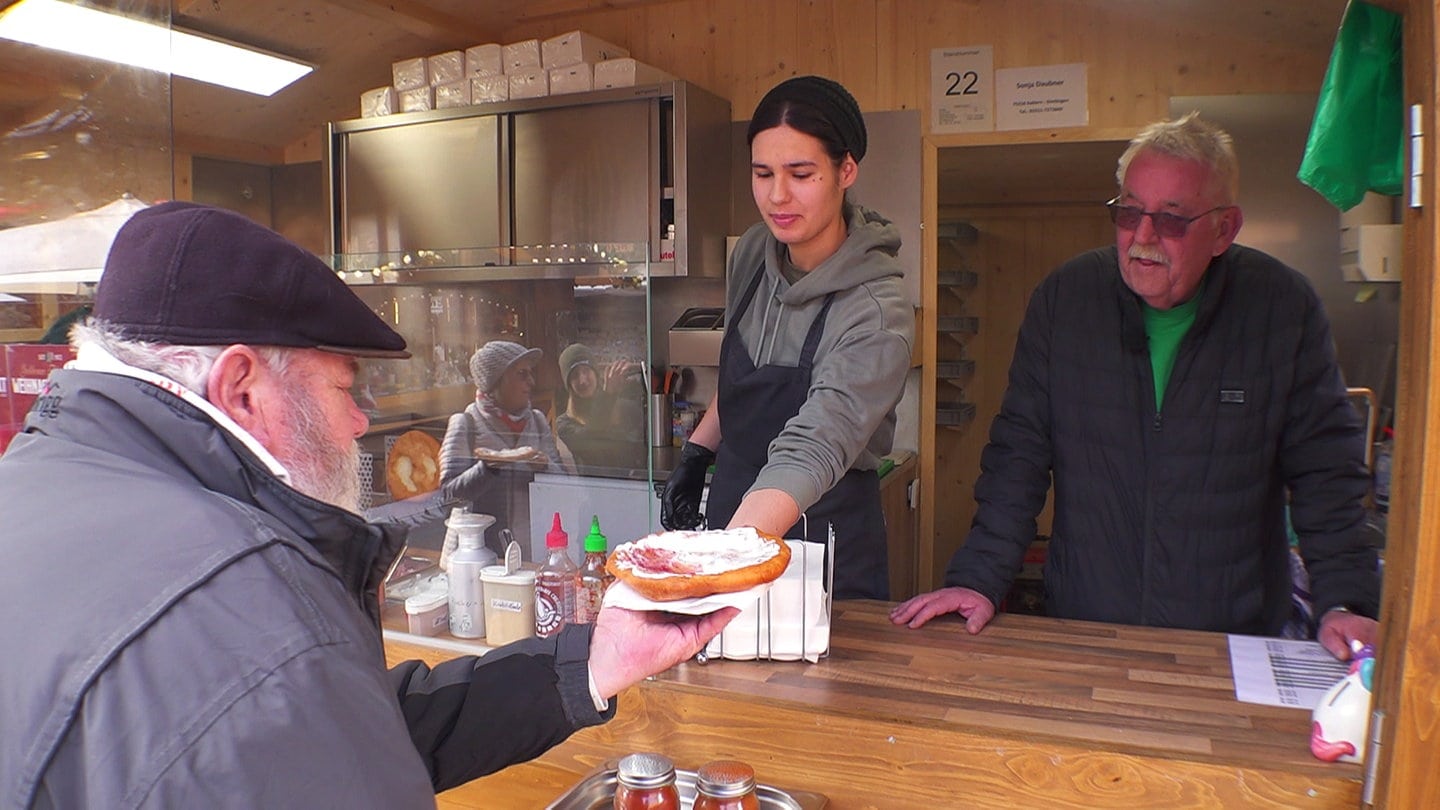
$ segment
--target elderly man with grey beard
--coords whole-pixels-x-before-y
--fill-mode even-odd
[[[1277,636],[1294,623],[1287,514],[1298,538],[1318,622],[1303,628],[1340,660],[1376,638],[1379,597],[1377,554],[1364,538],[1364,430],[1346,395],[1326,312],[1306,277],[1272,257],[1234,242],[1243,222],[1238,193],[1239,170],[1230,135],[1193,114],[1148,126],[1131,143],[1118,162],[1119,194],[1107,204],[1117,244],[1077,256],[1050,274],[1033,294],[1018,336],[1006,393],[981,458],[975,522],[947,569],[944,588],[913,598],[892,610],[892,621],[914,627],[951,612],[964,617],[968,632],[979,633],[994,615],[1020,568],[1053,481],[1054,525],[1044,572],[1046,611],[1061,618]]]
[[[402,808],[434,806],[434,792],[538,755],[578,729],[609,720],[619,691],[694,654],[734,616],[734,609],[685,618],[607,609],[594,624],[431,667],[413,661],[385,670],[376,588],[404,542],[402,529],[369,524],[358,515],[358,439],[369,425],[350,395],[358,358],[404,358],[405,341],[366,307],[321,260],[238,214],[190,203],[164,203],[138,212],[114,238],[90,321],[74,330],[77,360],[53,374],[0,465],[1,550],[8,584],[0,593],[0,727],[0,803],[17,807],[292,807]]]

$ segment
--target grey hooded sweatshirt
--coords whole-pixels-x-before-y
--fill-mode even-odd
[[[728,273],[727,312],[733,313],[757,271],[765,274],[753,300],[739,322],[726,327],[737,330],[755,365],[797,366],[805,335],[830,293],[836,293],[816,355],[807,401],[770,445],[768,460],[751,489],[778,489],[792,496],[802,511],[809,508],[850,469],[877,469],[881,457],[891,450],[896,422],[895,408],[902,396],[914,338],[914,311],[903,290],[903,269],[896,258],[901,242],[898,229],[878,213],[853,205],[847,222],[849,234],[837,252],[792,285],[779,271],[789,256],[763,222],[750,228],[735,247]]]

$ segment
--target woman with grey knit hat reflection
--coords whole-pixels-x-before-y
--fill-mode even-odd
[[[880,215],[848,200],[868,144],[865,126],[857,101],[840,84],[820,76],[789,78],[768,92],[757,106],[748,129],[753,197],[763,220],[740,237],[727,271],[727,329],[721,346],[718,393],[683,450],[662,497],[662,523],[669,528],[690,528],[700,522],[699,505],[707,468],[714,462],[705,518],[711,528],[750,526],[775,535],[823,541],[832,525],[836,536],[833,595],[837,598],[889,598],[886,538],[876,470],[891,447],[914,337],[913,309],[903,289],[899,230]]]
[[[441,448],[441,483],[443,495],[470,502],[472,511],[493,515],[497,522],[487,534],[487,543],[499,553],[498,530],[509,527],[526,547],[530,538],[528,489],[536,471],[561,472],[560,459],[552,433],[544,415],[531,407],[531,394],[534,384],[534,369],[544,352],[509,341],[495,340],[486,343],[471,356],[469,366],[476,388],[475,401],[450,418]]]

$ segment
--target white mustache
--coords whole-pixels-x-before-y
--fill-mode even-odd
[[[1167,258],[1162,252],[1157,249],[1135,244],[1130,247],[1127,254],[1129,258],[1133,259],[1153,262],[1158,263],[1168,268],[1170,263]]]

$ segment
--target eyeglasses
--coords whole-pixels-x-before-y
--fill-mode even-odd
[[[1191,217],[1186,217],[1166,212],[1148,212],[1138,207],[1119,204],[1120,197],[1116,197],[1105,204],[1115,225],[1126,230],[1134,230],[1138,229],[1144,217],[1150,216],[1154,230],[1158,236],[1166,238],[1181,238],[1185,236],[1191,223],[1214,212],[1234,207],[1230,205],[1218,206]]]

